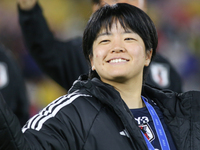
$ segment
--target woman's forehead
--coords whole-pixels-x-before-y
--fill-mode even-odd
[[[125,31],[132,31],[129,26],[124,23],[123,24],[119,22],[119,20],[115,21],[111,21],[113,22],[109,23],[102,25],[102,26],[98,34],[104,33],[107,32],[111,32],[111,30],[115,29]]]

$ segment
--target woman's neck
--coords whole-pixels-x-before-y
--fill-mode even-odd
[[[131,110],[132,109],[141,108],[145,106],[145,105],[141,97],[142,84],[142,80],[138,80],[134,81],[130,82],[131,81],[124,83],[125,82],[121,83],[116,83],[118,82],[111,83],[111,84],[120,94],[122,98]]]
[[[142,99],[141,98],[141,89],[142,87],[133,88],[136,87],[132,85],[132,87],[127,89],[124,87],[125,88],[121,87],[116,87],[116,90],[118,90],[122,98],[131,110],[132,109],[141,108],[145,106],[145,105]]]

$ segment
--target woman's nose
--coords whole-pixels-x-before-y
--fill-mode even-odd
[[[115,47],[117,48],[112,49],[112,53],[118,53],[126,51],[124,50],[126,49],[119,47]]]
[[[118,53],[126,51],[125,50],[124,44],[121,38],[120,37],[116,37],[115,40],[112,41],[112,47],[111,52],[114,53]]]

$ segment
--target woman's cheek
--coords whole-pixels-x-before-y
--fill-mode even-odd
[[[139,46],[135,47],[132,51],[132,55],[136,57],[141,57],[141,56],[145,58],[145,48],[144,50],[143,46]]]

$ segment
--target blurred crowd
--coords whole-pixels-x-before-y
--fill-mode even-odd
[[[161,1],[151,0],[150,14],[153,18],[156,23],[157,28],[159,36],[159,46],[158,51],[164,56],[170,60],[177,70],[181,76],[183,80],[183,91],[194,90],[199,90],[200,88],[200,29],[200,0],[189,0],[191,1],[183,0],[177,0],[175,1],[171,0],[165,1]]]
[[[154,22],[158,31],[159,41],[158,51],[172,63],[180,75],[183,81],[183,91],[192,90],[200,90],[200,0],[169,0],[165,1],[153,0],[148,0],[149,6],[147,12]],[[42,73],[27,51],[23,41],[23,39],[19,25],[17,11],[16,0],[0,0],[0,42],[5,46],[12,51],[23,73],[28,91],[29,98],[31,102],[31,115],[35,114],[39,109],[43,107],[51,101],[67,92],[53,81]],[[92,13],[90,0],[40,0],[41,5],[43,8],[45,16],[51,29],[56,37],[62,40],[77,36],[81,36],[82,32],[91,13]]]

